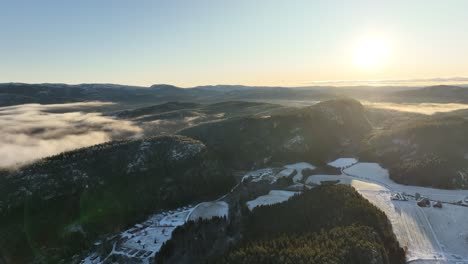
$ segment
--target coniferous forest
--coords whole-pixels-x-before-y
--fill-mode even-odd
[[[385,214],[366,200],[352,188],[347,186],[335,186],[320,186],[293,197],[289,201],[274,205],[257,207],[251,212],[246,209],[242,210],[240,226],[236,226],[241,233],[239,238],[237,232],[231,232],[236,220],[213,219],[189,223],[175,231],[172,241],[163,246],[156,258],[156,263],[175,263],[190,260],[190,263],[328,263],[405,263],[405,253],[398,243],[394,235],[389,221]],[[221,242],[230,241],[222,249]]]

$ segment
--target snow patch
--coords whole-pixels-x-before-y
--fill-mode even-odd
[[[286,191],[280,190],[271,190],[268,195],[260,196],[253,200],[247,202],[247,206],[251,211],[256,207],[263,205],[269,205],[284,202],[299,192]]]
[[[293,181],[296,182],[302,181],[303,180],[303,176],[302,172],[304,169],[308,169],[312,170],[316,169],[316,167],[308,163],[304,162],[299,162],[301,163],[290,164],[285,166],[285,168],[289,169],[293,169],[296,170],[297,174],[293,177]]]
[[[223,201],[216,201],[214,202],[205,202],[198,205],[196,207],[192,212],[189,217],[189,220],[198,220],[199,218],[206,219],[210,219],[214,217],[224,217],[224,216],[228,217],[228,214],[229,208],[227,203]]]
[[[343,169],[351,166],[357,163],[358,161],[357,159],[353,158],[339,158],[332,162],[329,162],[328,165],[336,168]]]

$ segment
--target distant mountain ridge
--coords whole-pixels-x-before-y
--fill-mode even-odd
[[[432,86],[419,89],[400,91],[395,92],[392,95],[395,99],[400,100],[407,102],[417,102],[422,103],[426,102],[449,103],[468,103],[468,88],[459,86],[443,85],[438,85],[436,86]]]
[[[0,107],[12,105],[29,103],[52,104],[91,101],[104,101],[128,104],[152,104],[173,101],[186,101],[204,103],[210,103],[224,101],[319,101],[332,99],[338,96],[345,96],[365,100],[392,101],[418,101],[425,100],[429,102],[468,102],[468,89],[452,86],[438,86],[422,88],[406,87],[371,87],[367,86],[339,87],[310,86],[300,87],[253,86],[235,85],[211,85],[183,88],[168,84],[156,84],[148,87],[108,84],[78,84],[74,85],[62,84],[48,84],[2,83],[0,87]]]

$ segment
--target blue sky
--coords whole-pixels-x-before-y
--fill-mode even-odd
[[[100,82],[143,85],[158,83],[169,83],[186,87],[204,84],[302,85],[323,81],[343,81],[395,79],[399,80],[444,77],[468,76],[468,1],[458,0],[367,1],[257,0],[216,1],[212,0],[133,0],[76,0],[0,0],[0,82],[50,82],[81,83]],[[375,38],[382,39],[389,51],[384,58],[364,69],[355,64],[356,48],[363,43],[375,43]],[[363,54],[359,60],[373,60],[372,55]]]

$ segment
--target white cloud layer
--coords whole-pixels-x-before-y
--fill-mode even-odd
[[[5,107],[0,107],[0,167],[9,167],[24,164],[48,156],[74,149],[93,145],[116,139],[128,137],[142,132],[141,128],[129,121],[119,120],[97,113],[88,113],[77,111],[82,108],[101,106],[109,103],[95,102],[79,103],[49,105],[29,104]]]
[[[468,109],[468,104],[446,103],[428,103],[406,104],[399,103],[377,102],[361,101],[361,103],[367,106],[376,108],[392,110],[422,114],[427,115],[431,115],[435,113],[442,113],[455,111],[457,110]]]
[[[421,86],[442,85],[440,84],[449,85],[468,85],[468,77],[450,77],[448,78],[430,78],[408,79],[393,79],[371,80],[340,80],[320,81],[308,82],[307,85],[320,85],[343,86],[405,86]]]

